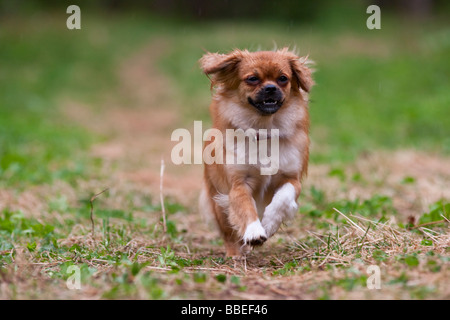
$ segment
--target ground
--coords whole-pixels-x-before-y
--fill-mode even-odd
[[[351,161],[312,161],[299,199],[300,209],[298,215],[263,246],[254,250],[243,260],[225,258],[224,247],[212,218],[199,215],[197,204],[202,176],[202,165],[175,166],[169,159],[174,143],[170,141],[171,132],[178,127],[192,128],[191,118],[186,116],[186,101],[193,101],[179,87],[176,77],[168,76],[161,62],[174,51],[172,41],[160,37],[151,37],[115,61],[112,74],[117,80],[113,92],[107,90],[93,103],[62,92],[56,102],[62,120],[100,138],[83,150],[88,168],[79,175],[52,178],[51,182],[16,184],[4,183],[0,189],[2,244],[0,252],[0,299],[116,299],[419,299],[450,299],[449,249],[450,239],[448,231],[450,188],[450,159],[440,153],[405,147],[392,149],[374,148],[360,153]],[[377,266],[380,272],[381,289],[369,289],[373,273],[369,266]],[[344,35],[345,48],[350,43],[364,53],[368,46],[349,35]],[[81,276],[80,289],[70,289],[73,282],[71,265],[77,266]],[[205,81],[203,100],[199,99],[200,108],[207,109],[209,88]],[[378,49],[369,53],[384,56],[389,48],[371,43]],[[311,154],[323,150],[322,141],[313,140]],[[167,221],[164,232],[161,196]],[[165,168],[161,176],[161,160]]]

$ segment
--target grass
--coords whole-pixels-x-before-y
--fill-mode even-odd
[[[173,78],[180,86],[187,98],[186,116],[189,120],[196,119],[207,120],[209,116],[207,108],[198,108],[199,104],[207,106],[209,97],[205,97],[205,88],[209,85],[206,77],[198,72],[197,60],[203,54],[203,50],[227,52],[234,48],[273,49],[275,40],[278,47],[289,46],[298,48],[301,55],[309,55],[316,63],[314,78],[317,84],[312,91],[310,109],[312,121],[312,136],[315,148],[312,157],[313,161],[352,160],[359,154],[381,146],[389,149],[418,147],[428,151],[449,153],[450,124],[445,112],[450,102],[447,92],[447,75],[450,70],[448,59],[448,45],[443,36],[449,32],[437,25],[426,28],[410,26],[414,30],[409,33],[396,25],[375,32],[359,27],[344,27],[336,34],[320,27],[296,25],[288,28],[279,24],[260,25],[241,23],[236,23],[231,26],[224,24],[201,25],[184,28],[183,33],[173,35],[177,45],[163,60],[162,70],[171,75],[177,75]]]
[[[374,32],[358,27],[362,17],[336,28],[323,17],[314,24],[237,22],[231,25],[224,22],[183,23],[135,14],[108,17],[83,11],[83,26],[80,32],[70,32],[60,26],[66,15],[60,12],[40,13],[30,17],[18,16],[5,20],[0,31],[0,70],[0,176],[0,299],[90,298],[95,299],[372,299],[448,299],[449,214],[448,175],[445,170],[450,149],[448,77],[450,65],[448,57],[448,30],[437,21],[426,26],[415,25],[406,27],[390,18],[384,20],[382,30]],[[157,192],[150,193],[148,186],[159,182],[128,158],[111,159],[93,154],[95,145],[122,142],[108,131],[95,131],[66,115],[67,101],[79,102],[95,122],[108,124],[108,111],[114,102],[127,112],[140,109],[128,107],[135,98],[135,90],[125,94],[117,67],[151,42],[161,44],[162,54],[151,63],[157,66],[156,78],[163,77],[177,88],[163,106],[141,101],[145,108],[174,109],[181,115],[181,124],[188,126],[195,120],[209,121],[207,108],[210,98],[208,79],[198,70],[197,61],[204,51],[227,51],[235,47],[272,48],[274,38],[278,46],[297,45],[301,54],[309,54],[316,62],[316,86],[311,95],[312,138],[313,142],[311,168],[300,199],[299,215],[261,248],[256,250],[243,262],[225,258],[222,241],[213,227],[202,221],[194,205],[172,195],[169,187],[165,199],[167,233],[163,231],[161,209]],[[379,266],[382,290],[368,290],[371,265]],[[418,161],[407,161],[396,152],[406,148],[420,149],[413,154]],[[73,265],[80,272],[81,290],[68,289],[74,274]],[[192,188],[182,176],[174,174],[175,186],[185,192]],[[110,188],[93,201],[94,233],[90,218],[90,198],[106,188]],[[125,140],[124,153],[142,148]],[[129,176],[130,166],[145,183],[138,183]],[[145,156],[154,160],[153,148]],[[386,158],[376,159],[378,152],[384,152]]]
[[[269,254],[264,258],[251,256],[246,265],[213,253],[209,254],[189,243],[192,239],[190,234],[180,231],[164,234],[159,219],[140,219],[130,214],[109,215],[105,217],[97,216],[100,209],[95,210],[97,223],[94,236],[90,232],[89,221],[81,209],[67,209],[60,212],[57,220],[48,220],[44,223],[34,218],[27,218],[19,211],[13,212],[4,210],[0,220],[1,234],[0,263],[3,267],[1,275],[6,284],[3,297],[20,299],[37,297],[52,298],[55,291],[71,297],[77,291],[63,290],[71,274],[66,271],[72,265],[79,267],[83,286],[81,294],[93,298],[162,299],[171,298],[192,299],[255,296],[263,294],[254,288],[255,275],[263,276],[261,283],[274,281],[280,277],[290,279],[303,279],[298,288],[305,296],[318,299],[336,297],[335,289],[339,291],[338,297],[353,297],[357,292],[372,293],[365,288],[368,277],[367,266],[378,265],[383,270],[382,279],[384,293],[392,291],[392,298],[428,298],[448,292],[437,282],[416,281],[415,273],[419,272],[421,277],[434,276],[444,281],[448,262],[448,224],[438,223],[410,230],[392,220],[398,215],[392,209],[384,214],[372,209],[380,206],[380,200],[375,198],[368,201],[352,202],[345,200],[339,202],[341,208],[353,208],[347,217],[339,210],[318,210],[313,199],[305,201],[309,209],[302,208],[301,213],[275,246],[278,254]],[[26,271],[38,274],[40,283],[32,284],[36,286],[34,295],[19,290],[26,281]],[[449,218],[446,207],[438,202],[430,211],[421,216],[427,218],[438,206],[445,214],[445,220]],[[168,217],[179,222],[186,213],[177,212]],[[17,270],[6,267],[16,264]],[[50,286],[54,291],[42,291]],[[289,235],[294,229],[297,236]],[[390,216],[389,220],[383,218],[385,214]],[[323,276],[316,279],[311,274]],[[330,208],[336,203],[329,203]]]
[[[1,42],[7,44],[0,53],[1,68],[0,85],[3,89],[0,98],[1,114],[0,121],[0,172],[3,178],[0,182],[6,186],[30,183],[37,184],[51,182],[58,179],[75,183],[76,177],[88,171],[88,167],[95,167],[95,159],[87,159],[83,154],[94,142],[103,140],[101,136],[97,136],[74,123],[67,122],[60,109],[64,99],[94,104],[106,93],[117,85],[114,73],[114,66],[122,55],[130,54],[128,46],[137,46],[139,42],[149,38],[153,34],[146,29],[157,31],[153,24],[140,18],[138,25],[133,19],[119,19],[119,24],[110,24],[106,28],[101,22],[104,18],[88,17],[83,20],[87,31],[69,32],[61,27],[61,21],[65,21],[65,14],[37,12],[32,18],[22,17],[18,20],[6,18],[0,36]],[[35,24],[42,27],[34,28]]]

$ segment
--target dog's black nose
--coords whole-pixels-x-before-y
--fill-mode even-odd
[[[265,94],[266,93],[272,93],[276,91],[277,89],[277,87],[275,85],[271,84],[270,84],[264,87]]]

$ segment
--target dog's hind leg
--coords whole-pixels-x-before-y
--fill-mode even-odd
[[[233,228],[228,219],[229,209],[228,196],[224,195],[216,195],[214,198],[213,209],[219,229],[222,235],[226,249],[226,256],[231,257],[236,257],[241,255],[241,248],[243,244],[235,229]]]
[[[241,248],[243,244],[236,232],[228,221],[229,203],[228,195],[224,195],[216,192],[212,186],[209,192],[206,184],[200,195],[199,204],[199,210],[206,219],[212,216],[215,218],[226,248],[226,256],[233,257],[241,256]]]

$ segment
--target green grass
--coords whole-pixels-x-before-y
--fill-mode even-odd
[[[25,182],[38,183],[49,182],[59,178],[68,180],[82,171],[84,164],[80,157],[74,161],[68,160],[80,150],[85,150],[91,139],[90,135],[71,123],[64,123],[58,108],[59,99],[65,91],[80,94],[87,88],[77,88],[83,82],[78,73],[87,72],[98,59],[92,56],[80,57],[75,49],[78,41],[74,41],[68,38],[62,38],[60,34],[49,29],[35,30],[25,27],[25,31],[12,31],[12,29],[2,29],[0,36],[1,42],[5,44],[0,54],[1,67],[3,71],[0,80],[0,85],[3,89],[0,98],[1,117],[0,122],[0,172],[2,177],[1,184],[14,185]],[[33,22],[22,21],[25,24],[30,23],[30,28]],[[88,72],[87,76],[92,76],[93,72]],[[8,22],[14,26],[14,22]],[[81,45],[85,45],[81,40]]]
[[[0,85],[2,89],[0,95],[0,183],[5,186],[48,183],[59,179],[75,183],[77,177],[88,172],[88,168],[97,167],[95,161],[86,158],[86,152],[91,144],[103,139],[71,121],[61,111],[65,103],[75,100],[80,103],[97,104],[103,96],[117,85],[115,67],[120,58],[128,54],[142,42],[148,40],[162,25],[140,17],[120,17],[113,23],[108,23],[105,16],[83,16],[83,29],[78,31],[70,31],[65,28],[65,16],[63,12],[39,12],[30,17],[21,16],[4,20],[0,33],[0,40],[3,45],[0,54]]]
[[[176,46],[162,61],[162,67],[180,86],[187,100],[186,115],[188,120],[199,119],[208,121],[209,85],[207,78],[198,70],[198,60],[205,50],[215,52],[227,52],[235,48],[246,48],[253,50],[287,46],[298,48],[301,55],[309,55],[316,63],[314,77],[316,84],[310,96],[311,131],[314,145],[312,155],[312,161],[351,160],[358,155],[371,149],[420,148],[428,151],[448,153],[450,149],[450,121],[447,115],[450,102],[448,91],[450,67],[448,36],[450,31],[437,24],[428,26],[409,24],[405,27],[386,17],[383,30],[369,31],[363,25],[339,28],[339,32],[333,32],[320,25],[301,25],[287,26],[279,23],[257,24],[248,23],[220,24],[204,24],[185,27],[182,33],[171,34]]]
[[[369,31],[363,27],[352,29],[344,28],[337,34],[320,25],[285,25],[273,22],[265,24],[247,23],[211,23],[184,25],[180,23],[162,22],[155,18],[147,19],[139,15],[120,17],[113,23],[108,23],[105,17],[85,17],[82,31],[70,32],[59,27],[61,16],[47,16],[43,14],[20,22],[8,21],[0,33],[0,39],[4,46],[0,53],[0,85],[2,89],[0,96],[0,169],[3,184],[18,184],[24,181],[39,183],[61,179],[74,181],[89,166],[81,154],[97,137],[64,120],[59,113],[59,104],[70,96],[80,100],[96,101],[102,93],[114,87],[114,63],[122,56],[151,36],[163,37],[173,44],[169,53],[162,59],[160,68],[178,84],[185,104],[186,125],[195,120],[209,121],[208,107],[210,94],[208,80],[199,70],[197,62],[204,50],[226,52],[236,47],[254,49],[288,45],[298,47],[301,54],[309,54],[316,62],[317,71],[314,76],[317,83],[311,95],[311,108],[313,149],[312,161],[352,160],[359,154],[373,149],[420,148],[428,151],[448,153],[450,149],[450,122],[447,109],[450,102],[448,92],[450,68],[447,39],[450,31],[437,25],[424,28],[415,25],[404,28],[387,19],[385,28],[379,31]],[[358,49],[353,53],[343,39],[351,38]],[[43,19],[49,20],[39,28],[31,28]]]
[[[439,287],[439,280],[426,284],[415,284],[417,274],[434,279],[445,276],[449,247],[440,243],[448,233],[449,199],[436,202],[424,212],[414,207],[415,225],[399,214],[394,202],[401,192],[387,195],[374,192],[364,199],[352,197],[331,198],[313,182],[303,190],[299,216],[280,235],[251,256],[245,265],[223,257],[221,239],[203,233],[201,223],[189,221],[197,210],[166,199],[167,233],[163,232],[160,206],[155,195],[148,195],[148,190],[129,186],[127,181],[117,182],[94,202],[94,234],[91,234],[90,200],[96,188],[110,182],[108,175],[117,168],[112,165],[106,174],[97,172],[106,165],[89,154],[90,146],[110,138],[91,132],[62,113],[65,101],[85,102],[95,112],[106,96],[120,102],[127,99],[118,90],[117,65],[153,40],[166,42],[168,50],[157,63],[159,70],[173,82],[178,90],[174,95],[183,107],[180,113],[187,128],[196,120],[209,121],[208,108],[210,96],[208,79],[199,70],[197,62],[204,50],[226,52],[236,47],[253,49],[289,45],[298,47],[301,54],[308,54],[316,61],[315,86],[311,95],[312,139],[312,163],[332,163],[325,178],[339,181],[339,189],[345,194],[351,187],[368,188],[384,182],[366,172],[346,173],[345,166],[364,152],[382,149],[414,148],[445,155],[450,151],[449,82],[450,66],[448,38],[450,31],[438,21],[425,26],[400,24],[387,16],[380,31],[367,31],[362,17],[334,28],[337,18],[329,19],[327,14],[311,25],[275,22],[223,22],[185,23],[136,14],[105,16],[84,11],[82,31],[72,32],[65,30],[65,13],[40,13],[32,17],[18,16],[4,21],[0,34],[0,200],[14,198],[10,207],[0,207],[0,278],[3,282],[1,298],[76,298],[83,297],[113,299],[134,298],[155,299],[214,298],[277,297],[328,299],[370,295],[365,288],[368,275],[365,269],[370,264],[385,266],[383,284],[390,297],[417,299],[446,297],[447,291]],[[70,266],[79,267],[84,290],[80,293],[66,289]],[[404,176],[399,188],[416,188],[421,177]],[[34,195],[29,204],[19,197]],[[34,206],[35,197],[42,207]]]

